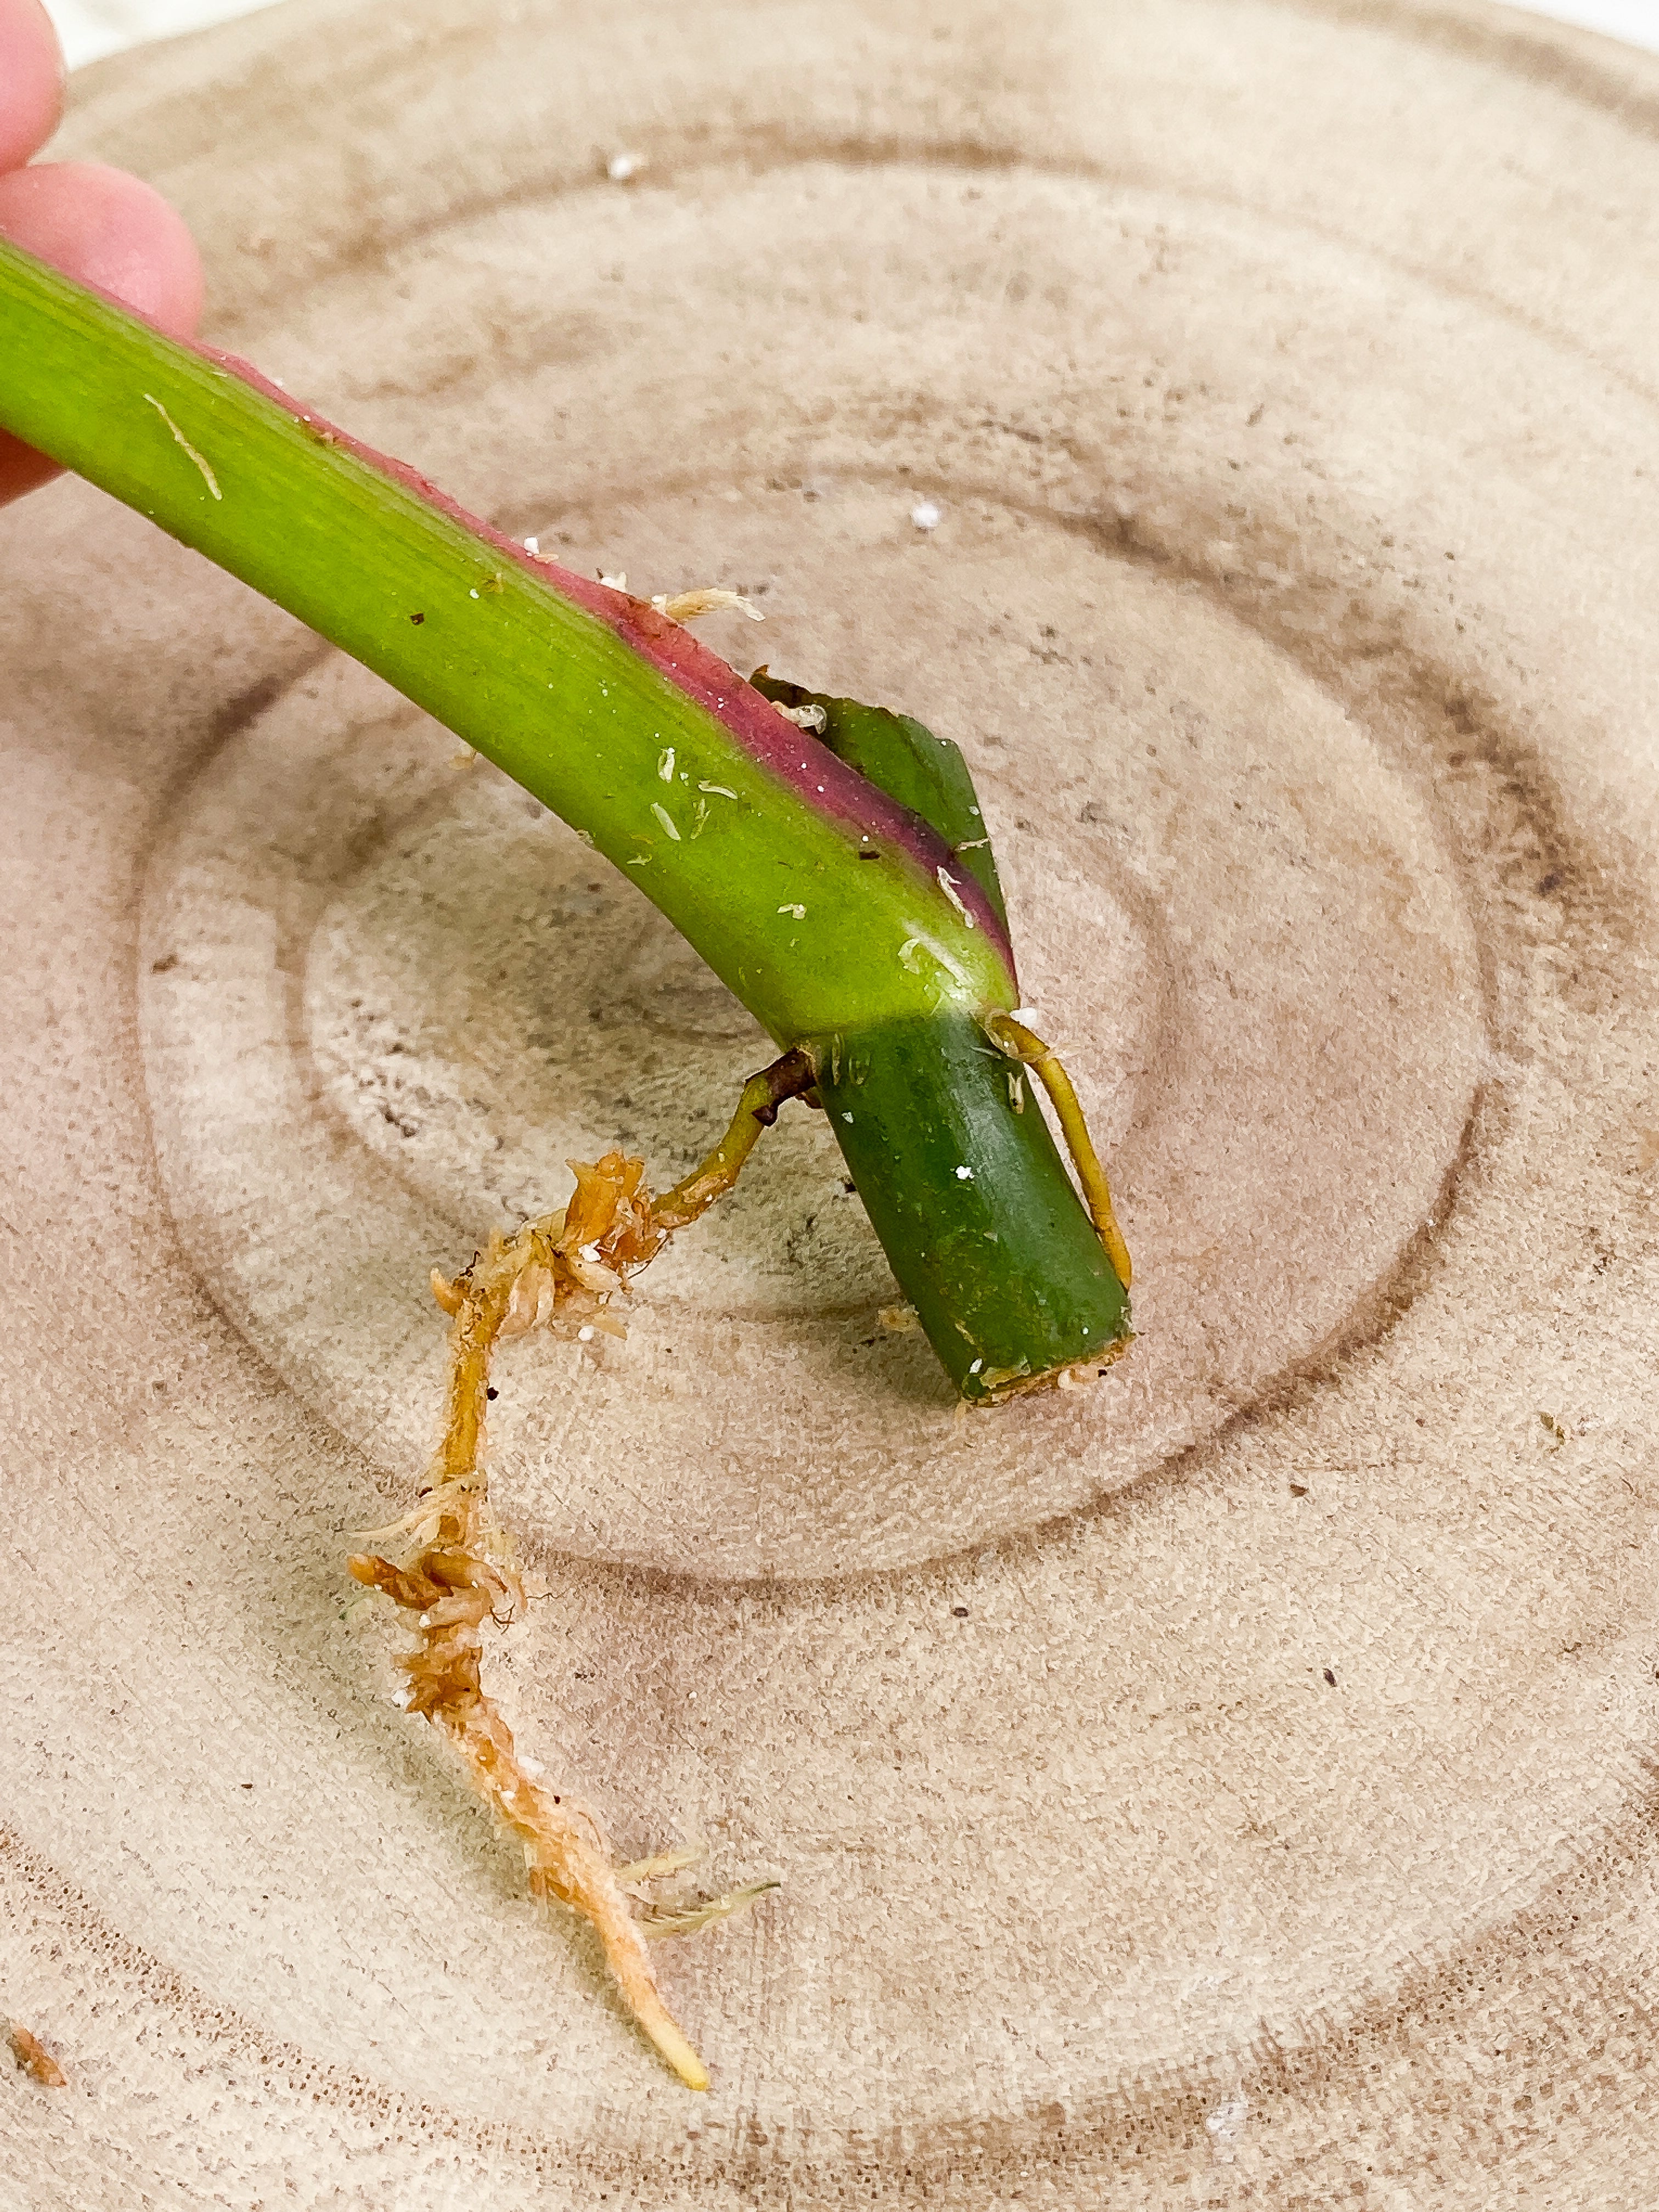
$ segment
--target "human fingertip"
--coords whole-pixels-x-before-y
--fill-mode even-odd
[[[191,336],[198,326],[203,302],[203,274],[198,251],[181,216],[155,189],[127,173],[90,163],[43,163],[0,176],[0,233],[64,272],[114,297],[175,336]]]
[[[61,118],[66,79],[64,55],[53,24],[40,0],[0,0],[0,172],[27,162],[53,133]]]

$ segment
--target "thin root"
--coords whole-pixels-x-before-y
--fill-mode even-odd
[[[617,1867],[615,1870],[618,1882],[626,1888],[635,1890],[665,1879],[702,1863],[706,1855],[705,1848],[699,1845],[692,1848],[660,1853]]]
[[[990,1014],[984,1024],[988,1036],[1009,1056],[1031,1067],[1049,1095],[1080,1182],[1088,1208],[1106,1254],[1126,1291],[1130,1287],[1132,1274],[1131,1258],[1116,1219],[1108,1180],[1097,1156],[1075,1090],[1058,1055],[1030,1030],[1007,1013]]]
[[[647,1937],[655,1940],[694,1933],[750,1905],[760,1896],[781,1886],[776,1880],[765,1880],[715,1898],[698,1900],[684,1906],[650,1905],[641,1915],[637,1923]]]
[[[452,1321],[446,1423],[441,1443],[416,1507],[364,1541],[403,1547],[401,1560],[362,1552],[348,1561],[355,1579],[386,1596],[409,1618],[417,1641],[400,1661],[399,1705],[438,1726],[461,1755],[474,1788],[522,1846],[533,1895],[558,1899],[586,1915],[600,1937],[611,1970],[638,2024],[689,2087],[708,2087],[706,2068],[662,2002],[646,1938],[687,1933],[741,1909],[775,1884],[763,1881],[713,1899],[653,1903],[641,1892],[693,1864],[700,1852],[673,1852],[615,1867],[598,1815],[580,1802],[543,1786],[517,1753],[510,1729],[481,1681],[484,1624],[513,1618],[525,1605],[508,1537],[490,1520],[483,1450],[492,1357],[499,1340],[544,1324],[620,1334],[622,1324],[606,1306],[671,1239],[732,1185],[744,1160],[784,1100],[810,1090],[815,1073],[805,1054],[792,1052],[747,1083],[727,1133],[696,1171],[653,1204],[643,1184],[643,1163],[612,1152],[591,1166],[571,1163],[577,1187],[563,1212],[526,1225],[508,1238],[498,1235],[452,1283],[434,1270],[433,1295]]]
[[[657,1200],[651,1210],[652,1222],[665,1234],[689,1224],[736,1183],[740,1169],[757,1142],[762,1130],[774,1123],[781,1103],[813,1088],[817,1073],[805,1052],[794,1048],[747,1082],[726,1134],[696,1171]]]

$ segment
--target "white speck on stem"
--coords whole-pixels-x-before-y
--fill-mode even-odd
[[[966,972],[941,945],[925,935],[918,934],[907,939],[900,946],[898,955],[899,962],[911,973],[921,973],[916,955],[924,951],[964,991],[969,988],[969,978]]]
[[[475,587],[469,590],[469,597],[476,601],[480,596],[478,590]]]
[[[777,912],[781,915],[789,915],[797,919],[805,919],[806,910],[803,903],[789,903],[779,906]]]
[[[969,1182],[974,1180],[972,1169],[965,1165],[959,1165],[955,1170],[956,1178],[960,1182]]]
[[[525,537],[523,543],[525,549],[534,556],[539,556],[538,537],[532,535]]]
[[[954,880],[942,866],[936,869],[937,879],[945,896],[961,917],[968,928],[972,929],[975,926],[974,918],[958,895]]]
[[[583,1325],[577,1332],[578,1340],[584,1343],[592,1341],[595,1334],[594,1328],[590,1325]]]
[[[674,777],[676,757],[675,749],[671,746],[663,750],[659,756],[658,769],[659,779],[666,783],[671,783]]]
[[[680,834],[672,818],[665,809],[659,803],[653,802],[650,810],[667,836],[674,842],[680,842]]]
[[[147,392],[143,397],[159,413],[176,441],[201,473],[215,501],[222,501],[222,495],[214,473],[205,459],[184,434],[161,401]]]
[[[728,788],[703,781],[697,786],[700,792],[710,794],[722,796],[735,801],[738,795]]]
[[[916,528],[923,532],[931,532],[938,526],[942,519],[942,509],[938,503],[925,498],[914,505],[910,511],[910,520]]]

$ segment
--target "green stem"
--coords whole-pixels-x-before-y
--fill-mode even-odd
[[[951,1372],[971,1395],[993,1368],[1043,1373],[1126,1332],[1122,1286],[1078,1232],[1088,1228],[1029,1102],[1022,1116],[975,1070],[995,1065],[978,1024],[1018,1004],[1013,963],[1000,913],[934,829],[782,714],[686,632],[642,602],[556,569],[463,513],[411,471],[364,448],[236,362],[171,340],[127,311],[0,240],[0,425],[91,480],[295,613],[489,757],[630,874],[784,1048],[806,1048],[824,1076],[840,1051],[854,1054],[878,1144],[866,1143],[856,1100],[837,1109],[836,1133],[894,1268]],[[996,1204],[995,1233],[963,1237],[960,1165]],[[986,1347],[973,1370],[957,1353],[969,1340]]]
[[[1128,1296],[1068,1177],[1024,1066],[999,1051],[972,1018],[951,1009],[919,1023],[890,1024],[813,1042],[819,1094],[870,1217],[902,1284],[939,1358],[963,1398],[981,1400],[1018,1389],[1057,1369],[1114,1356],[1129,1335]]]

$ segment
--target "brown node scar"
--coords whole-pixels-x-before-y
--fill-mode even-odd
[[[44,2087],[60,2087],[67,2086],[66,2077],[57,2062],[32,2033],[19,2023],[10,2023],[8,2032],[8,2038],[17,2066]]]
[[[798,1049],[749,1080],[726,1135],[694,1172],[653,1203],[643,1183],[643,1162],[613,1152],[590,1166],[570,1162],[577,1186],[565,1209],[490,1243],[452,1283],[434,1271],[433,1293],[452,1320],[445,1431],[416,1509],[375,1537],[406,1540],[402,1563],[370,1553],[350,1558],[350,1573],[412,1617],[418,1641],[401,1659],[400,1705],[438,1726],[462,1757],[474,1788],[522,1846],[533,1896],[556,1899],[584,1914],[596,1929],[615,1979],[641,2027],[689,2087],[707,2088],[708,2074],[659,1996],[646,1938],[687,1933],[746,1905],[772,1882],[687,1904],[649,1902],[651,1886],[678,1874],[699,1855],[677,1852],[617,1868],[596,1814],[576,1800],[550,1790],[528,1771],[501,1712],[481,1684],[484,1622],[507,1620],[525,1604],[509,1540],[489,1516],[483,1451],[491,1358],[498,1341],[543,1325],[577,1323],[619,1335],[624,1326],[608,1309],[629,1279],[733,1184],[744,1161],[784,1101],[811,1089],[815,1070]]]

